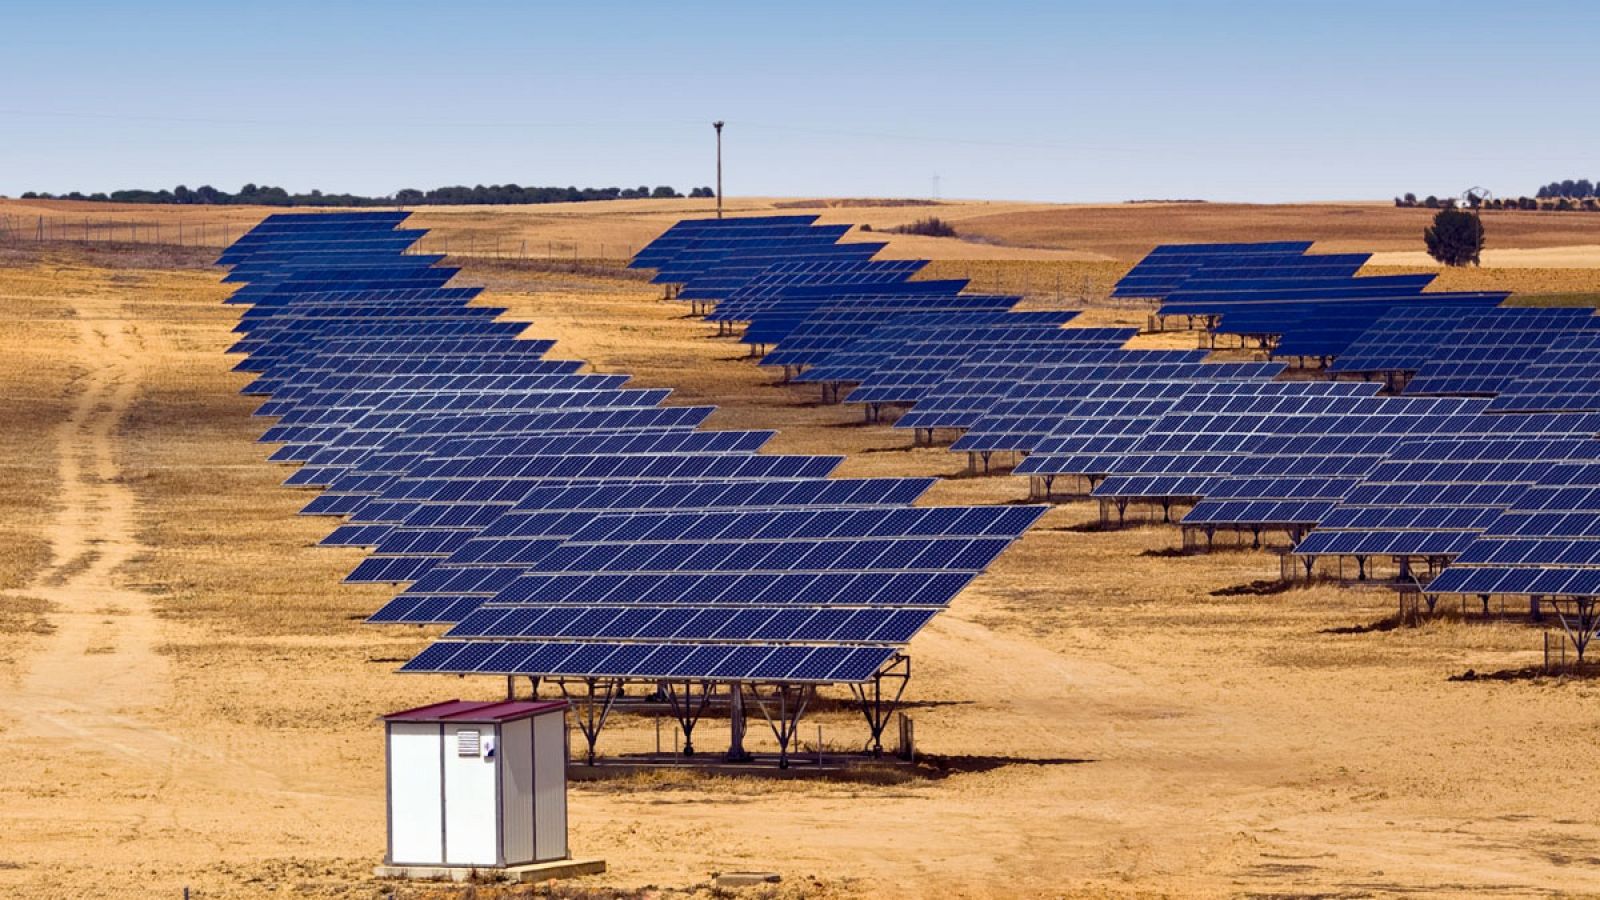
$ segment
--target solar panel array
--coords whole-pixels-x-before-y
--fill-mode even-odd
[[[526,325],[498,318],[504,310],[475,304],[477,289],[446,287],[456,271],[408,251],[423,232],[403,229],[400,212],[272,215],[221,254],[239,288],[229,301],[250,304],[238,326],[239,370],[257,375],[244,392],[267,397],[256,414],[276,419],[261,440],[279,444],[271,459],[296,465],[286,483],[317,491],[303,512],[343,518],[324,543],[371,550],[347,580],[404,586],[371,621],[453,625],[448,634],[403,667],[404,671],[572,677],[823,683],[867,681],[899,655],[906,642],[1036,519],[1043,507],[914,507],[932,479],[831,479],[842,458],[761,453],[772,432],[700,430],[712,407],[670,406],[670,390],[627,388],[627,376],[584,373],[581,361],[550,359],[553,342],[522,337]],[[955,291],[903,287],[921,264],[866,264],[878,245],[838,244],[845,227],[815,225],[812,216],[682,222],[642,251],[635,263],[658,269],[657,281],[692,284],[700,295],[732,303],[750,278],[787,290],[785,316],[841,291],[881,294],[948,304]],[[1008,298],[979,305],[995,313],[1010,308]]]
[[[1600,335],[1589,330],[1562,337],[1528,362],[1492,401],[1490,408],[1497,412],[1525,412],[1600,411]]]
[[[1258,244],[1169,245],[1156,248],[1114,285],[1113,296],[1159,299],[1158,318],[1182,317],[1203,322],[1215,334],[1228,334],[1261,341],[1277,357],[1329,361],[1345,353],[1367,330],[1397,309],[1418,305],[1487,308],[1499,305],[1506,294],[1487,292],[1425,292],[1434,275],[1358,276],[1367,254],[1311,254],[1309,242],[1283,242]]]
[[[761,362],[852,402],[903,409],[896,428],[959,433],[950,449],[983,457],[1008,452],[1022,456],[1014,471],[1045,485],[1066,475],[1088,479],[1092,496],[1106,503],[1194,503],[1180,521],[1188,530],[1285,530],[1303,561],[1332,556],[1395,558],[1404,575],[1414,560],[1442,573],[1427,589],[1439,593],[1600,593],[1600,540],[1590,524],[1600,490],[1600,321],[1591,310],[1502,307],[1504,292],[1433,292],[1431,275],[1362,276],[1366,254],[1313,254],[1309,242],[1173,245],[1155,248],[1116,285],[1113,296],[1159,300],[1158,318],[1186,317],[1218,334],[1240,335],[1268,349],[1269,362],[1211,362],[1206,351],[1127,349],[1134,330],[1079,328],[1068,314],[1016,313],[1014,298],[967,294],[960,284],[895,279],[889,265],[861,256],[846,260],[777,262],[760,271],[722,234],[726,263],[697,259],[719,272],[717,323],[746,323],[744,341],[774,348]],[[685,225],[636,262],[660,269],[693,228]],[[1286,365],[1273,360],[1319,360],[1322,380],[1284,380]],[[558,574],[536,585],[553,597],[587,596]]]
[[[1591,453],[1547,464],[1498,514],[1486,520],[1475,536],[1463,543],[1451,566],[1428,585],[1427,590],[1435,594],[1513,595],[1592,598],[1600,595],[1600,461]]]
[[[1433,558],[1448,562],[1552,465],[1559,461],[1591,458],[1600,451],[1600,442],[1593,438],[1596,421],[1588,416],[1519,423],[1514,416],[1507,423],[1532,430],[1542,425],[1550,431],[1521,435],[1511,431],[1496,437],[1440,437],[1401,442],[1352,489],[1295,551],[1302,556],[1379,556]]]
[[[1293,266],[1312,246],[1311,242],[1294,241],[1246,244],[1177,244],[1157,246],[1137,264],[1114,286],[1112,296],[1117,297],[1161,299],[1177,289],[1189,278],[1201,273],[1219,275],[1277,270],[1284,266]],[[1350,270],[1352,274],[1365,262],[1364,258]]]

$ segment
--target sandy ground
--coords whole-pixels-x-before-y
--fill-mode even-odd
[[[1450,675],[1518,669],[1539,658],[1540,632],[1516,620],[1443,617],[1420,628],[1366,630],[1393,615],[1392,596],[1327,586],[1280,590],[1274,556],[1245,550],[1185,557],[1171,527],[1100,531],[1092,504],[1063,503],[913,642],[912,714],[923,751],[945,758],[943,777],[820,783],[664,776],[573,787],[573,849],[608,859],[611,873],[589,882],[598,895],[648,888],[693,894],[717,871],[766,868],[784,874],[786,895],[897,897],[1600,894],[1600,826],[1588,809],[1600,755],[1593,683],[1557,680],[1449,682]],[[393,675],[428,634],[360,625],[387,592],[338,583],[360,554],[314,547],[331,523],[293,515],[308,495],[282,488],[226,354],[233,318],[214,270],[107,254],[26,251],[2,260],[0,436],[9,466],[0,557],[0,715],[0,892],[16,896],[239,896],[383,897],[366,874],[383,853],[381,712],[452,696],[496,697],[500,682]],[[846,452],[845,474],[946,475],[930,502],[1012,502],[1026,495],[1020,478],[961,478],[964,460],[939,448],[910,449],[907,436],[785,385],[640,283],[488,267],[470,273],[565,355],[677,390],[675,403],[718,402],[713,427],[779,427],[771,452]],[[854,712],[835,708],[809,719],[802,736],[839,748],[863,738]],[[604,753],[642,750],[653,741],[654,721],[622,717],[601,738]],[[695,736],[707,749],[724,745],[726,727],[709,720]],[[1137,321],[1137,310],[1094,310],[1092,322]]]
[[[1531,268],[1564,269],[1585,269],[1600,268],[1600,245],[1588,244],[1553,247],[1529,248],[1484,249],[1482,265],[1489,268],[1522,269]],[[1370,264],[1378,266],[1439,267],[1424,251],[1375,253]]]

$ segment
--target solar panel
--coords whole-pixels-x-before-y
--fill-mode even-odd
[[[1222,272],[1233,270],[1253,271],[1262,266],[1291,265],[1311,248],[1311,242],[1265,242],[1261,243],[1229,243],[1162,245],[1155,248],[1128,272],[1113,288],[1112,297],[1161,298],[1173,291],[1191,276],[1201,271]]]
[[[1418,303],[1394,307],[1384,313],[1346,347],[1344,351],[1327,369],[1334,373],[1414,372],[1431,359],[1453,329],[1478,312],[1457,306]]]
[[[1447,559],[1456,555],[1556,461],[1587,459],[1600,449],[1600,441],[1568,431],[1572,428],[1592,429],[1595,423],[1582,417],[1489,416],[1482,418],[1502,423],[1507,432],[1501,437],[1444,437],[1402,442],[1355,487],[1295,549],[1301,556],[1385,556]]]
[[[1225,394],[1191,394],[1180,397],[1110,469],[1103,481],[1091,491],[1093,497],[1124,502],[1135,499],[1168,502],[1201,498],[1265,437],[1297,431],[1309,421],[1350,412],[1361,398],[1375,394],[1379,384],[1290,382],[1244,383]]]
[[[1181,519],[1185,527],[1286,528],[1294,539],[1319,522],[1406,438],[1481,433],[1493,426],[1483,425],[1485,401],[1449,398],[1364,397],[1339,415],[1312,420],[1294,434],[1277,435],[1258,441],[1228,473],[1209,486],[1206,495]]]
[[[1010,322],[1007,315],[990,322],[964,329],[931,329],[910,336],[903,345],[877,363],[870,372],[857,379],[860,385],[844,397],[847,403],[916,403],[973,354],[992,349],[1064,347],[1118,349],[1135,334],[1132,328],[1064,328],[1058,325],[1040,325],[1027,321]]]
[[[1223,383],[1267,381],[1284,368],[1276,363],[1202,363],[1202,351],[1116,351],[1094,361],[1038,367],[1020,377],[1000,399],[967,423],[967,432],[950,447],[958,452],[1032,451],[1056,430],[1061,421],[1082,416],[1089,410],[1077,406],[1101,385],[1124,383],[1192,382]],[[917,416],[912,423],[926,421]]]
[[[1555,598],[1600,596],[1600,467],[1591,448],[1587,455],[1549,465],[1497,515],[1487,521],[1479,534],[1462,546],[1448,568],[1426,585],[1428,594],[1519,595]]]
[[[815,682],[868,680],[954,594],[1039,515],[1040,508],[911,508],[930,479],[829,479],[840,457],[760,454],[771,432],[698,431],[710,407],[661,407],[669,391],[625,388],[626,376],[580,374],[581,362],[543,359],[552,342],[522,339],[524,324],[500,320],[503,309],[475,305],[478,289],[447,287],[457,273],[438,257],[411,252],[423,231],[401,229],[404,213],[270,216],[221,256],[238,288],[228,302],[249,306],[237,325],[238,371],[260,373],[244,393],[269,395],[256,414],[276,419],[262,439],[282,443],[273,460],[306,463],[288,478],[290,485],[323,488],[304,512],[349,517],[326,542],[374,551],[350,574],[351,581],[410,584],[375,620],[463,622],[403,670]],[[633,260],[692,299],[721,302],[752,321],[746,341],[781,340],[822,308],[882,306],[927,313],[920,323],[960,328],[956,315],[1002,314],[1016,299],[960,294],[964,281],[907,283],[924,262],[870,260],[882,244],[839,244],[849,226],[816,224],[815,215],[679,222]],[[1002,329],[1056,327],[1071,314],[1016,314]],[[832,322],[830,350],[855,343]],[[520,596],[539,578],[554,578],[537,598]],[[886,322],[863,316],[859,338]],[[551,599],[558,586],[577,599]],[[596,600],[601,583],[621,579]]]

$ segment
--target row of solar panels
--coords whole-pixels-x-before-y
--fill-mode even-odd
[[[700,430],[712,407],[671,405],[668,390],[627,388],[625,376],[586,373],[580,362],[547,358],[553,342],[521,339],[525,324],[499,320],[504,310],[475,304],[478,290],[446,287],[454,271],[408,251],[422,232],[401,229],[402,213],[272,215],[221,255],[241,285],[229,301],[249,304],[238,326],[239,371],[255,376],[244,392],[267,397],[257,414],[275,419],[261,439],[278,444],[271,459],[296,465],[286,484],[318,491],[304,512],[344,518],[324,543],[372,550],[347,580],[403,586],[371,621],[452,626],[442,639],[403,667],[405,671],[599,678],[703,679],[781,682],[860,682],[870,678],[1042,513],[1043,507],[915,507],[931,479],[832,479],[842,458],[761,453],[772,432]],[[758,224],[715,253],[689,240],[676,272],[730,249],[807,253],[838,239],[838,229],[797,228],[794,216]],[[811,271],[842,280],[839,271],[817,262]]]
[[[1182,316],[1204,321],[1213,333],[1261,339],[1280,358],[1333,359],[1347,354],[1353,341],[1390,313],[1425,304],[1434,308],[1485,309],[1499,305],[1507,294],[1496,292],[1427,292],[1434,275],[1358,276],[1368,254],[1309,254],[1306,242],[1259,244],[1176,245],[1159,247],[1138,263],[1115,285],[1113,296],[1159,299],[1158,317]]]
[[[1194,503],[1182,522],[1203,528],[1286,528],[1304,555],[1382,555],[1463,561],[1430,590],[1457,590],[1463,568],[1483,564],[1498,573],[1508,553],[1547,558],[1556,550],[1527,551],[1526,542],[1475,543],[1506,529],[1495,517],[1514,514],[1516,498],[1574,477],[1572,467],[1600,450],[1600,323],[1590,310],[1504,308],[1501,294],[1424,294],[1430,276],[1357,278],[1365,255],[1308,255],[1309,243],[1158,247],[1117,285],[1118,296],[1165,297],[1164,311],[1217,317],[1221,327],[1280,334],[1279,355],[1302,324],[1334,361],[1329,376],[1410,380],[1398,397],[1374,381],[1274,381],[1284,367],[1277,363],[1206,363],[1204,352],[1126,350],[1127,332],[1070,328],[1069,316],[894,304],[841,287],[820,289],[760,273],[788,271],[777,253],[766,271],[744,258],[738,279],[726,273],[720,287],[741,302],[710,317],[750,323],[745,334],[762,327],[762,306],[783,292],[808,298],[781,328],[760,332],[775,347],[762,362],[801,370],[794,380],[853,386],[845,401],[907,406],[896,427],[963,431],[951,449],[985,455],[1006,450],[1026,455],[1016,471],[1050,482],[1065,475],[1086,478],[1096,497],[1115,502]],[[687,271],[673,261],[700,224],[681,223],[635,260],[669,281]],[[714,226],[718,240],[735,247],[739,219]],[[694,261],[699,271],[720,271],[708,241]],[[1533,576],[1526,572],[1494,582],[1503,589]],[[1565,558],[1586,557],[1592,546],[1577,546]]]

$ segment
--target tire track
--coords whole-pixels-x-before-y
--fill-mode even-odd
[[[164,703],[170,683],[165,659],[157,653],[161,629],[147,595],[120,585],[117,572],[144,550],[138,539],[135,496],[121,480],[116,457],[117,432],[138,394],[148,348],[129,322],[117,317],[117,303],[84,298],[79,307],[78,364],[86,369],[71,413],[56,432],[55,453],[58,476],[56,517],[45,533],[51,548],[51,563],[21,592],[50,601],[55,631],[27,661],[16,696],[7,699],[22,734],[52,731],[96,739],[108,748],[134,756],[147,755],[147,741],[133,716]]]

